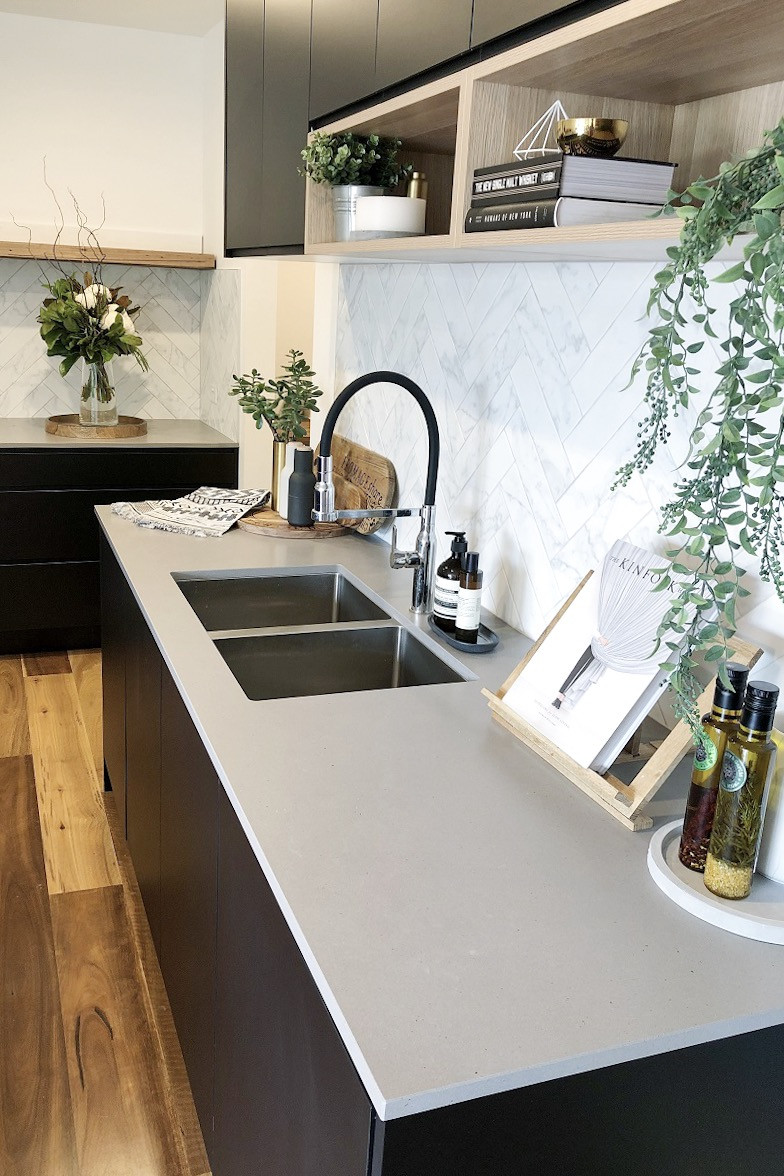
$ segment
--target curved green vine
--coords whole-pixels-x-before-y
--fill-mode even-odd
[[[646,371],[645,416],[640,423],[635,454],[617,473],[614,487],[626,485],[636,470],[644,474],[670,435],[670,419],[697,400],[705,402],[690,436],[690,450],[671,500],[662,507],[660,529],[678,541],[666,554],[674,561],[662,587],[672,588],[672,602],[658,635],[673,634],[664,668],[670,672],[677,716],[688,721],[696,741],[700,735],[697,676],[698,653],[709,662],[723,663],[728,657],[727,641],[735,632],[737,599],[749,595],[739,554],[759,558],[760,575],[784,602],[784,578],[780,550],[784,527],[784,225],[784,118],[774,130],[765,133],[763,144],[736,162],[723,164],[716,178],[694,182],[682,195],[671,192],[665,210],[684,219],[679,244],[668,249],[668,264],[656,275],[647,310],[658,318],[632,368],[632,379]],[[740,291],[730,304],[728,320],[720,334],[704,266],[740,233],[750,233],[741,260],[712,281],[740,283]],[[706,393],[692,359],[705,345],[698,335],[718,340],[726,355]]]

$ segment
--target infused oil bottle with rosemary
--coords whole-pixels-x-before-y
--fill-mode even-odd
[[[776,748],[770,736],[774,720],[779,691],[774,684],[755,680],[747,686],[738,732],[728,740],[724,756],[714,819],[704,876],[705,885],[717,896],[732,899],[743,899],[749,894],[760,841],[768,789],[775,761]]]
[[[717,679],[711,711],[702,718],[703,739],[695,751],[692,775],[679,851],[679,859],[686,867],[699,872],[704,871],[714,817],[723,757],[728,738],[737,731],[749,670],[746,666],[730,662],[724,668],[730,686],[726,686],[719,675]]]

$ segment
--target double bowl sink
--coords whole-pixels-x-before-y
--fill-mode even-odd
[[[395,619],[361,587],[338,568],[300,571],[173,574],[175,580],[248,699],[261,700],[461,682],[471,677],[439,655]]]

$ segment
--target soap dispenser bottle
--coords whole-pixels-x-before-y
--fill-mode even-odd
[[[455,629],[455,639],[468,644],[475,644],[478,639],[480,619],[483,573],[479,568],[479,552],[466,552],[463,561],[458,592],[458,604]]]
[[[453,532],[448,530],[445,534],[453,536],[450,556],[437,567],[436,574],[434,595],[433,622],[445,632],[454,632],[456,623],[460,577],[463,557],[468,549],[464,531]]]

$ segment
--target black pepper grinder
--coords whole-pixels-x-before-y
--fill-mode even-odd
[[[287,519],[290,526],[301,527],[313,526],[311,512],[313,508],[316,479],[313,469],[313,449],[303,446],[294,451],[294,470],[289,479],[289,490]]]

